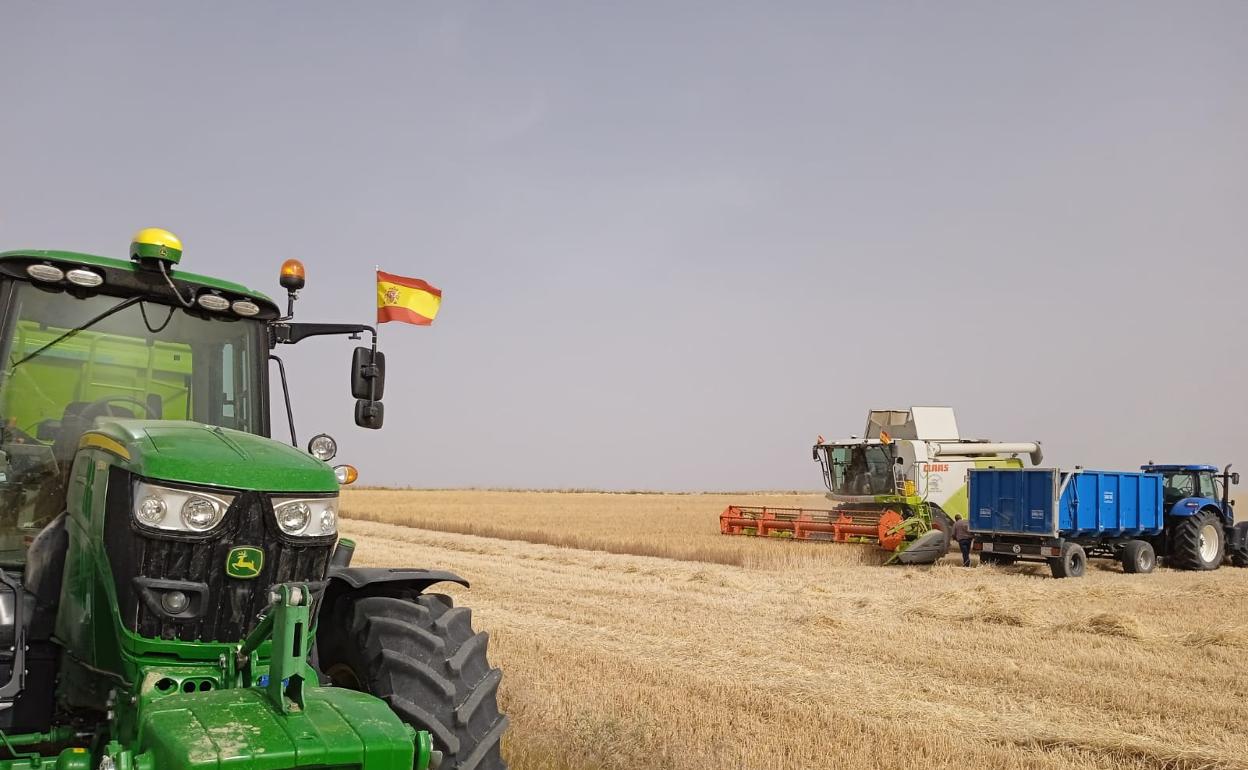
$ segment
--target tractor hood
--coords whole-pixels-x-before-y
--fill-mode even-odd
[[[333,492],[339,489],[332,467],[298,449],[271,439],[243,432],[185,421],[106,419],[83,436],[81,446],[103,450],[115,456],[121,466],[135,474],[152,480],[178,482],[193,485],[270,492]]]

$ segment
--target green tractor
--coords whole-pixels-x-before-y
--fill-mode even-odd
[[[292,323],[294,301],[304,282],[303,266],[290,259],[280,273],[288,298],[285,314],[270,298],[239,285],[180,271],[181,243],[165,230],[143,230],[134,238],[129,261],[61,251],[0,252],[0,648],[0,770],[51,767],[60,770],[179,770],[183,768],[348,768],[368,770],[504,768],[499,743],[507,723],[495,700],[501,673],[487,664],[486,634],[473,631],[470,612],[428,589],[439,582],[468,584],[452,573],[422,569],[351,568],[352,542],[338,539],[339,488],[357,475],[351,466],[330,467],[337,446],[324,434],[298,449],[284,368],[272,350],[318,335],[372,335],[372,347],[356,347],[350,377],[358,426],[380,428],[385,364],[369,325]],[[270,362],[276,362],[291,432],[290,445],[270,438]]]

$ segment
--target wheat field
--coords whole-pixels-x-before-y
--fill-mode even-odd
[[[649,766],[702,770],[726,768],[1248,768],[1248,569],[1126,575],[1113,563],[1096,563],[1083,580],[1052,580],[1041,567],[961,569],[951,559],[926,568],[881,567],[873,547],[769,541],[718,536],[716,518],[726,503],[820,506],[819,495],[684,495],[463,491],[354,490],[344,494],[344,535],[357,540],[356,565],[429,566],[455,570],[474,583],[470,591],[452,585],[446,591],[474,610],[475,624],[491,633],[491,660],[505,670],[501,701],[513,723],[504,748],[515,770],[608,770]]]

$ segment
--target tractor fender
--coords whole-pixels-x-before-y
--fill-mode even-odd
[[[1207,509],[1211,510],[1221,518],[1225,518],[1219,502],[1211,498],[1199,497],[1187,497],[1176,502],[1167,513],[1171,517],[1180,517],[1184,518],[1196,515]]]
[[[342,591],[358,590],[370,586],[385,584],[392,584],[396,587],[408,587],[423,592],[430,586],[442,582],[452,582],[469,588],[469,581],[452,572],[417,568],[347,568],[330,568],[327,577],[326,595]]]
[[[399,589],[411,589],[420,594],[436,583],[449,582],[469,587],[468,581],[452,572],[414,568],[361,568],[348,567],[329,569],[317,611],[319,626],[322,620],[329,626],[348,622],[342,613],[349,605],[339,601],[344,598],[372,587],[385,587]],[[320,660],[320,649],[313,652],[314,660]],[[318,645],[324,642],[318,632]]]

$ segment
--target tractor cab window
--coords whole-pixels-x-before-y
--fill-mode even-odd
[[[102,418],[188,420],[255,433],[262,433],[267,394],[256,391],[266,349],[262,322],[150,302],[136,302],[125,307],[121,298],[102,295],[82,299],[15,281],[0,343],[0,498],[0,564],[21,561],[25,540],[63,510],[68,471],[82,435]]]
[[[830,491],[835,495],[858,496],[890,495],[896,493],[896,483],[894,475],[894,460],[889,447],[882,445],[849,445],[845,446],[830,446],[825,449],[827,461],[825,472],[825,479]]]
[[[1164,482],[1164,501],[1168,506],[1186,497],[1195,496],[1196,488],[1194,476],[1189,472],[1176,472],[1166,475]]]
[[[1219,499],[1219,494],[1213,473],[1208,471],[1203,471],[1197,474],[1198,490],[1198,496],[1214,499]]]

